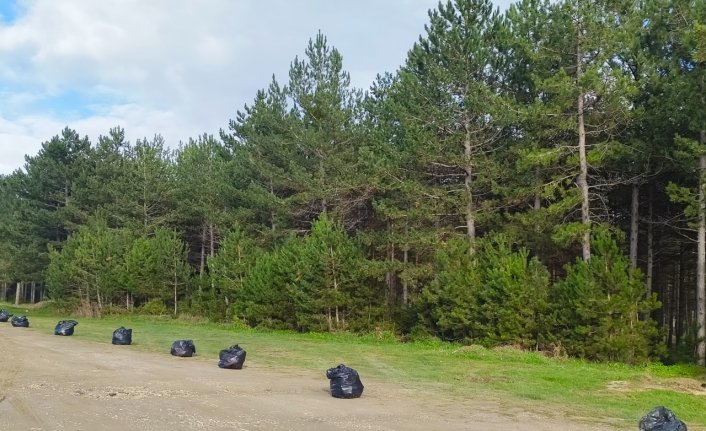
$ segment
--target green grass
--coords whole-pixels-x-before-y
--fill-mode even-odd
[[[558,411],[573,417],[606,422],[617,428],[636,429],[637,420],[655,405],[666,405],[692,429],[706,429],[706,391],[700,386],[706,377],[704,368],[690,365],[665,366],[660,364],[636,367],[620,364],[602,364],[570,359],[548,358],[538,353],[501,349],[490,350],[477,346],[466,347],[434,341],[402,343],[389,336],[338,334],[306,334],[238,328],[228,325],[129,315],[91,319],[59,314],[50,309],[25,309],[0,303],[0,308],[7,308],[16,314],[26,314],[35,330],[52,334],[57,320],[73,318],[79,321],[74,338],[109,344],[113,330],[122,325],[133,328],[133,348],[168,355],[171,344],[175,339],[194,339],[199,357],[217,360],[219,350],[237,343],[248,351],[248,362],[269,367],[292,367],[323,372],[328,368],[343,363],[357,369],[365,382],[366,378],[401,384],[409,388],[428,391],[441,397],[493,400],[509,407],[518,405],[550,415]]]

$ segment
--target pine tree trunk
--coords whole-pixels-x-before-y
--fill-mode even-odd
[[[15,299],[15,305],[19,305],[22,294],[22,282],[18,282],[16,286]]]
[[[243,254],[243,249],[241,244],[238,244],[238,249],[237,247],[238,255],[238,268],[240,268],[240,271],[238,275],[239,276],[240,284],[241,287],[246,273],[246,272],[243,268],[243,261],[244,257]]]
[[[395,283],[395,273],[391,268],[385,272],[385,286],[387,289],[388,306],[392,307],[395,303]],[[392,223],[388,221],[387,225],[388,237],[386,254],[387,252],[387,260],[389,265],[392,266],[394,262],[395,258],[395,248],[393,243],[389,238],[391,234],[392,230]]]
[[[675,265],[678,268],[677,273],[677,277],[674,281],[672,292],[672,298],[670,302],[670,314],[672,317],[673,334],[671,342],[673,346],[678,343],[679,337],[678,338],[679,322],[679,309],[680,293],[682,286],[682,274],[684,269],[681,265],[681,259],[678,259]]]
[[[176,270],[175,269],[174,276],[174,316],[177,316],[177,312],[178,298],[177,294],[178,292],[178,275]]]
[[[684,266],[685,262],[685,254],[683,244],[680,244],[679,267],[680,265],[680,276],[676,293],[675,305],[676,309],[675,317],[676,321],[675,338],[675,344],[679,345],[681,341],[684,330],[684,316],[686,316],[686,312],[685,308],[686,302],[683,298],[688,297],[683,294],[683,290],[687,285],[686,281],[687,268]]]
[[[639,205],[639,185],[636,183],[632,185],[631,219],[630,240],[630,253],[629,257],[630,263],[630,268],[635,269],[637,266],[638,249]]]
[[[146,167],[144,163],[142,167],[143,171],[142,176],[142,189],[143,187],[142,194],[143,194],[142,199],[142,214],[144,230],[145,235],[147,233],[148,223],[147,197],[147,188],[145,180],[146,176]]]
[[[321,202],[321,214],[327,213],[327,207],[328,203],[325,194],[326,176],[323,159],[321,159],[319,165],[319,185],[320,189],[319,192],[323,194]]]
[[[663,294],[662,314],[663,314],[662,324],[667,326],[667,331],[666,344],[669,349],[673,346],[674,338],[675,321],[674,318],[675,315],[674,310],[674,300],[676,296],[675,291],[678,289],[679,273],[681,269],[678,263],[675,263],[671,275],[671,283],[664,283],[664,289],[668,291]]]
[[[647,241],[647,259],[646,282],[646,293],[648,299],[652,292],[654,265],[654,248],[653,242],[654,242],[653,219],[653,187],[651,184],[649,189],[648,212]]]
[[[335,257],[334,252],[332,247],[330,247],[330,252],[331,260],[333,267],[332,273],[333,279],[333,289],[335,293],[335,303],[336,301],[335,310],[335,315],[336,329],[340,329],[340,321],[338,301],[338,288],[337,273],[335,269]]]
[[[474,244],[476,235],[475,222],[475,212],[473,199],[472,182],[473,169],[472,162],[472,151],[470,131],[470,125],[467,116],[464,120],[465,133],[464,144],[464,156],[465,164],[464,169],[465,173],[464,182],[467,196],[466,215],[466,223],[467,235],[469,242],[469,249],[472,254],[474,251]]]
[[[577,184],[580,190],[581,198],[581,211],[582,223],[585,229],[582,238],[582,253],[584,261],[588,261],[591,255],[590,234],[590,213],[587,174],[588,168],[586,152],[586,136],[584,120],[584,101],[585,93],[581,90],[577,100],[578,138],[578,145],[580,169]],[[580,23],[577,25],[578,33],[576,51],[576,81],[578,85],[582,75],[582,58],[581,39],[582,27]]]
[[[209,257],[212,258],[215,256],[215,238],[214,227],[213,223],[209,223]]]
[[[205,223],[202,227],[201,241],[200,254],[199,277],[202,277],[204,273],[205,267],[205,254],[206,232],[207,226]]]
[[[402,288],[403,304],[406,308],[409,304],[409,299],[408,284],[405,276],[405,278],[402,282]],[[406,246],[403,252],[403,263],[405,268],[407,267],[408,261],[408,249]]]
[[[272,210],[270,214],[271,230],[273,234],[276,232],[276,215],[274,210]],[[272,179],[270,179],[270,193],[273,198],[273,201],[276,201],[275,198],[276,197],[274,191]]]
[[[697,269],[696,292],[696,302],[695,306],[697,334],[696,361],[698,365],[706,365],[706,155],[702,154],[699,158],[699,180],[698,185],[699,189],[698,194],[698,219],[699,217],[697,240]],[[706,130],[702,129],[700,132],[700,142],[702,152],[706,145]],[[701,83],[702,90],[701,99],[702,105],[706,104],[706,100],[703,95],[704,83],[702,78]]]
[[[0,301],[5,302],[7,299],[7,282],[3,282],[2,289],[0,292]]]

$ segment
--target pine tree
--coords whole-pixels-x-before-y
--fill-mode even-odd
[[[309,271],[297,259],[298,250],[301,246],[301,240],[291,235],[280,247],[259,257],[256,263],[243,280],[242,292],[233,304],[233,313],[235,318],[241,319],[251,326],[264,326],[277,329],[305,329],[298,326],[294,300],[289,295],[290,285]]]
[[[367,314],[360,309],[360,305],[367,303],[366,299],[370,299],[370,293],[361,282],[359,271],[363,258],[357,245],[344,231],[342,226],[332,220],[324,212],[312,227],[311,234],[305,238],[306,247],[303,259],[318,269],[317,278],[311,281],[310,300],[316,305],[318,313],[325,315],[327,329],[330,331],[346,329],[350,321],[360,319]],[[357,295],[358,301],[353,300]]]
[[[234,304],[235,315],[244,319],[251,324],[294,329],[299,331],[322,330],[333,331],[346,329],[350,327],[359,328],[370,327],[369,316],[378,314],[372,305],[378,303],[375,292],[364,285],[358,274],[364,258],[354,241],[346,235],[341,225],[334,222],[324,213],[314,224],[310,234],[302,239],[292,236],[279,248],[259,258],[242,280],[242,293]]]
[[[143,235],[134,240],[125,257],[125,264],[121,282],[128,290],[135,301],[145,304],[154,301],[163,306],[171,305],[174,316],[178,314],[179,298],[186,296],[190,293],[190,269],[187,262],[187,254],[186,247],[177,232],[164,228],[157,228],[151,236]]]
[[[472,253],[458,237],[449,242],[437,253],[437,273],[434,279],[424,291],[419,307],[421,320],[433,333],[443,338],[466,342],[475,342],[489,345],[506,344],[520,345],[526,348],[537,348],[539,344],[547,341],[550,321],[545,315],[548,310],[549,274],[545,267],[535,258],[530,258],[527,249],[513,250],[509,238],[501,234],[492,234],[478,241],[476,250]]]
[[[459,0],[442,5],[430,12],[430,24],[426,26],[426,34],[414,45],[400,74],[400,80],[407,97],[406,112],[401,120],[408,133],[408,149],[418,161],[416,169],[425,173],[425,184],[416,200],[430,199],[439,224],[455,230],[461,222],[471,250],[477,234],[477,224],[482,220],[482,209],[491,206],[493,183],[499,174],[497,162],[503,159],[492,154],[497,151],[502,130],[503,104],[497,93],[498,75],[495,42],[499,24],[498,14],[488,0]]]
[[[215,140],[212,136],[204,135],[182,147],[177,151],[175,169],[175,181],[179,186],[175,194],[177,224],[181,225],[191,243],[191,254],[195,255],[199,270],[199,275],[203,278],[206,267],[206,258],[215,256],[222,233],[226,231],[231,223],[228,213],[233,204],[233,196],[236,192],[232,184],[231,172],[228,167],[230,158],[224,146]]]
[[[369,191],[365,184],[365,177],[358,172],[358,152],[360,145],[357,125],[360,120],[360,107],[363,93],[350,87],[350,74],[343,69],[343,58],[338,50],[329,46],[325,36],[319,32],[314,39],[309,41],[304,59],[295,58],[291,65],[286,93],[292,103],[292,113],[297,120],[290,132],[296,145],[300,172],[299,180],[303,180],[304,189],[291,198],[294,214],[301,227],[308,227],[321,213],[331,212],[349,231],[360,223],[369,199]]]
[[[133,238],[132,233],[125,229],[109,229],[105,216],[91,219],[84,225],[71,235],[60,250],[54,249],[50,250],[50,261],[47,271],[47,283],[53,298],[64,300],[75,300],[81,304],[84,311],[100,315],[105,305],[120,302],[131,292],[122,288],[123,284],[125,258],[132,244]]]
[[[566,174],[566,169],[560,161],[560,152],[555,148],[556,142],[554,131],[556,118],[542,109],[541,101],[547,94],[542,85],[543,81],[557,74],[568,63],[553,47],[562,35],[555,31],[551,17],[551,2],[542,0],[524,0],[511,5],[505,14],[498,42],[502,79],[500,89],[515,114],[511,119],[507,134],[508,160],[511,175],[505,175],[498,185],[506,209],[504,222],[501,229],[522,244],[526,245],[546,264],[553,268],[560,268],[564,262],[566,251],[553,241],[551,235],[556,226],[563,224],[567,209],[552,204],[566,197],[571,176]]]
[[[232,170],[237,191],[235,194],[238,204],[234,211],[236,217],[240,225],[247,233],[262,238],[263,242],[272,246],[282,241],[293,228],[292,215],[293,204],[290,199],[302,191],[303,183],[298,150],[292,134],[292,122],[297,120],[288,111],[287,98],[285,92],[274,79],[267,90],[259,90],[252,106],[246,105],[243,111],[239,111],[235,120],[229,122],[230,135],[221,130],[221,137],[232,156]]]
[[[491,344],[514,344],[529,349],[536,348],[547,341],[551,323],[547,315],[549,308],[548,299],[550,283],[548,270],[537,258],[530,258],[528,249],[513,250],[512,241],[506,235],[492,235],[483,239],[482,247],[478,257],[483,278],[479,294],[481,315],[484,328],[484,338]]]
[[[530,96],[535,100],[523,110],[524,126],[528,125],[530,145],[518,151],[518,164],[530,174],[534,172],[543,184],[539,194],[550,216],[562,218],[580,209],[580,222],[564,224],[556,231],[556,238],[579,239],[584,260],[591,258],[590,231],[599,214],[594,203],[602,195],[589,193],[605,183],[600,169],[615,143],[612,138],[620,135],[630,121],[631,107],[630,99],[634,89],[634,81],[626,74],[622,64],[617,60],[621,43],[626,40],[625,15],[621,4],[609,2],[583,2],[574,0],[543,7],[545,22],[550,24],[541,27],[542,42],[536,51],[531,51],[525,56],[538,66],[529,85],[523,85],[529,92],[518,93],[523,97]],[[516,18],[517,38],[527,31],[521,18]],[[524,2],[525,7],[533,2]]]
[[[48,246],[60,247],[70,233],[78,227],[77,220],[73,217],[75,205],[73,194],[74,184],[84,168],[90,144],[87,138],[82,138],[73,130],[66,128],[61,133],[43,144],[36,156],[25,156],[24,171],[16,170],[8,179],[7,185],[11,194],[10,203],[12,210],[12,216],[7,227],[12,241],[11,249],[13,254],[13,272],[18,282],[34,282],[42,280],[49,261],[48,256]],[[18,284],[17,299],[21,299],[20,284]]]
[[[229,304],[235,303],[242,300],[244,279],[253,269],[263,252],[253,239],[247,237],[241,229],[236,228],[225,235],[216,254],[208,258],[209,277],[213,288],[205,294],[204,301],[208,312],[214,315],[218,310],[222,310],[220,318],[228,318],[230,313]]]
[[[73,130],[65,128],[60,136],[56,136],[44,143],[36,156],[25,156],[24,174],[17,175],[21,182],[19,192],[20,198],[26,201],[32,210],[27,214],[36,227],[37,235],[47,244],[58,245],[65,240],[70,232],[76,227],[71,218],[73,202],[73,186],[85,166],[90,144],[87,137],[82,138]]]
[[[126,216],[124,224],[142,234],[152,234],[157,228],[169,226],[174,220],[175,194],[176,190],[173,157],[172,151],[167,148],[162,137],[157,135],[150,141],[143,139],[137,141],[131,153],[131,158],[126,166],[126,180],[133,186],[126,190],[126,195],[122,197],[121,205]]]
[[[655,350],[651,347],[657,335],[654,322],[650,319],[641,321],[640,316],[658,307],[654,297],[645,298],[644,283],[640,269],[632,269],[615,242],[608,234],[600,232],[594,239],[594,254],[590,261],[577,260],[575,264],[568,266],[566,279],[558,283],[553,304],[558,326],[554,334],[559,334],[559,341],[564,345],[570,354],[592,359],[633,363],[644,362],[654,354]]]
[[[133,148],[129,142],[125,140],[125,130],[119,127],[109,129],[108,134],[99,136],[97,145],[89,150],[86,165],[80,174],[73,187],[75,202],[76,219],[85,221],[100,211],[109,217],[109,224],[113,227],[123,227],[127,224],[129,217],[125,203],[125,197],[130,195],[134,187],[130,176],[130,161],[133,157]]]
[[[409,306],[415,301],[422,286],[431,279],[433,262],[437,238],[441,236],[436,222],[437,217],[429,200],[419,198],[426,186],[424,173],[417,170],[417,160],[409,145],[412,140],[411,129],[399,120],[404,117],[407,96],[398,78],[388,74],[378,77],[365,101],[366,115],[363,124],[365,131],[365,145],[361,150],[362,170],[368,174],[368,185],[372,191],[372,203],[373,215],[363,229],[357,232],[357,238],[369,248],[368,275],[383,281],[388,309],[394,314],[396,310],[410,310]]]
[[[438,250],[436,258],[436,277],[422,293],[422,298],[419,305],[421,321],[436,335],[443,339],[466,342],[481,339],[483,335],[483,327],[480,321],[481,312],[478,294],[482,281],[480,272],[474,255],[470,252],[467,242],[456,238]]]

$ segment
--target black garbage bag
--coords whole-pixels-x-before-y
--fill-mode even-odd
[[[11,323],[13,327],[29,327],[29,322],[26,316],[16,316],[11,319]]]
[[[132,329],[128,329],[122,326],[113,332],[112,340],[112,344],[117,345],[130,345],[132,341]]]
[[[232,346],[227,349],[221,350],[219,356],[219,361],[218,365],[220,368],[235,369],[242,369],[246,356],[246,351],[244,350],[236,344]]]
[[[9,312],[9,311],[5,309],[0,309],[0,322],[6,322],[14,315],[10,313]]]
[[[357,398],[362,395],[364,387],[356,370],[352,369],[342,364],[334,368],[327,369],[326,375],[330,380],[330,389],[332,397],[341,398]]]
[[[184,357],[190,357],[197,352],[194,344],[192,340],[176,340],[172,345],[171,350],[171,354],[175,356]]]
[[[678,420],[672,411],[662,406],[654,408],[639,420],[639,431],[687,431],[687,427],[685,423],[680,420]]]
[[[74,326],[78,325],[78,322],[74,320],[62,320],[57,323],[54,331],[55,335],[69,336],[74,334]]]

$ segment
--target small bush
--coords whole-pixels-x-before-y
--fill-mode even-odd
[[[57,314],[73,314],[80,310],[82,304],[79,298],[66,298],[54,302],[54,309]]]
[[[139,308],[139,313],[147,315],[157,315],[155,316],[167,315],[167,309],[165,305],[161,300],[157,299],[150,300]]]
[[[233,330],[240,331],[244,331],[252,329],[244,320],[236,318],[233,318],[230,323],[231,323],[231,327]]]
[[[107,306],[103,306],[102,310],[101,310],[103,315],[118,316],[129,314],[132,312],[123,306],[111,305],[105,305]]]

